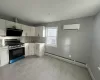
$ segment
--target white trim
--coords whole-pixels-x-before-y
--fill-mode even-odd
[[[88,64],[86,65],[89,73],[92,79],[92,80],[96,80]]]
[[[75,61],[76,60],[71,60],[67,59],[54,55],[47,53],[44,54],[58,59],[59,59],[69,63],[74,64],[81,67],[87,68],[87,66],[86,65]]]
[[[81,67],[87,68],[88,71],[92,79],[92,80],[96,80],[88,64],[85,64],[87,65],[74,61],[76,60],[71,60],[67,59],[54,55],[47,53],[45,53],[45,55],[53,57],[64,61],[69,63],[74,64]]]
[[[57,45],[50,44],[46,44],[46,46],[51,47],[53,47],[57,48]]]

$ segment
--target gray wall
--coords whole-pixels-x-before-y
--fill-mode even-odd
[[[98,16],[95,17],[94,23],[94,27],[93,32],[94,32],[93,37],[93,44],[91,58],[89,64],[90,67],[93,73],[96,80],[100,80],[100,72],[97,67],[100,65],[100,13],[96,15]]]
[[[76,60],[80,62],[87,63],[91,53],[92,43],[92,37],[93,23],[94,17],[85,17],[87,18],[83,18],[70,20],[55,22],[46,24],[46,27],[54,26],[58,26],[58,32],[57,43],[57,47],[46,46],[46,52],[47,52],[58,55],[64,57],[69,58],[68,55],[70,54],[72,55],[71,59]],[[63,25],[68,24],[73,24],[75,23],[79,23],[80,25],[80,30],[76,31],[78,30],[63,30]]]

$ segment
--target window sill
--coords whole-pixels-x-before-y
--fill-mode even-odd
[[[50,45],[46,44],[46,46],[52,47],[56,47],[57,49],[57,45]]]

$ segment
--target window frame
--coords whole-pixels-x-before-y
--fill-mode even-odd
[[[53,47],[57,47],[57,43],[58,31],[58,27],[56,26],[54,27],[47,27],[46,29],[46,45],[49,46]],[[47,35],[48,31],[48,28],[52,29],[54,29],[52,28],[57,29],[56,36],[56,44],[47,44],[47,37],[50,37]],[[51,37],[53,37],[52,35]],[[55,36],[54,35],[54,37],[55,37]]]

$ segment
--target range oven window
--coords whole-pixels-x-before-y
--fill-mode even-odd
[[[23,49],[17,49],[13,51],[13,56],[20,55],[22,52],[23,54]]]
[[[24,55],[25,55],[25,51],[24,47],[20,47],[22,48],[13,49],[9,50],[9,58],[10,60],[15,59]]]

